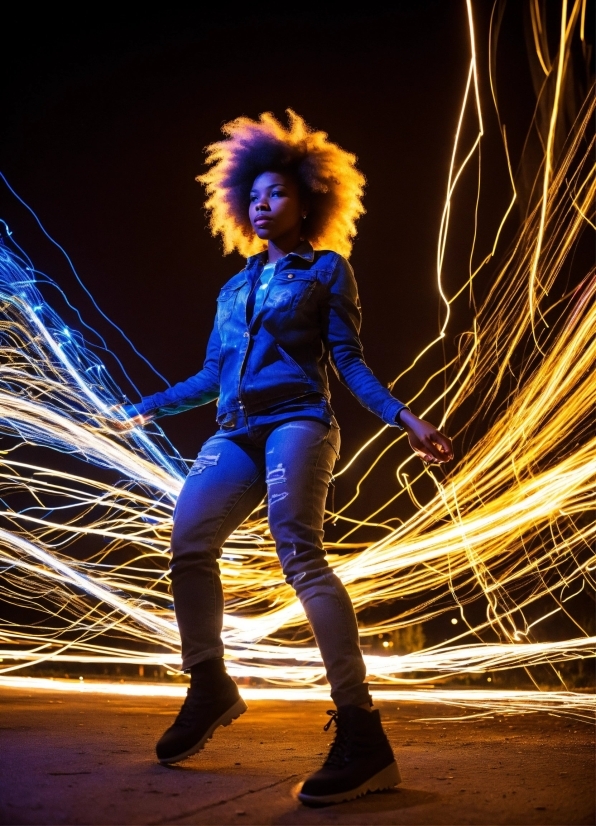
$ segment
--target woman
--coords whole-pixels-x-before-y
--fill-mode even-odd
[[[187,697],[177,719],[157,743],[158,760],[173,764],[200,750],[218,726],[229,724],[247,709],[224,665],[222,639],[223,598],[218,562],[224,540],[250,515],[267,493],[269,525],[286,579],[300,598],[323,659],[336,708],[336,739],[323,768],[306,780],[299,795],[304,804],[336,803],[401,781],[395,760],[368,691],[355,616],[347,591],[328,565],[322,545],[325,502],[339,448],[339,430],[329,403],[328,363],[359,401],[387,424],[406,429],[412,448],[427,461],[442,462],[453,457],[450,440],[395,399],[365,365],[359,338],[360,308],[354,275],[347,260],[361,206],[364,178],[354,165],[356,158],[329,141],[325,133],[313,131],[291,110],[287,129],[267,113],[256,122],[243,117],[223,126],[226,139],[207,148],[210,170],[200,178],[207,190],[212,233],[222,235],[225,253],[235,249],[248,256],[246,267],[223,286],[218,299],[217,315],[202,371],[189,379],[124,409],[133,425],[218,399],[218,432],[203,445],[178,498],[172,536],[171,580],[182,647],[182,665],[192,675]]]

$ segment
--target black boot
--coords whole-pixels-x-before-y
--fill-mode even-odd
[[[219,726],[227,726],[248,708],[240,696],[236,685],[226,672],[222,658],[208,660],[191,667],[191,681],[186,698],[175,722],[162,736],[155,747],[159,762],[166,764],[178,762],[201,750]]]
[[[358,706],[348,705],[329,712],[331,718],[325,727],[327,731],[332,722],[336,723],[335,739],[323,767],[308,778],[303,785],[298,797],[302,803],[313,806],[337,803],[353,799],[370,792],[391,788],[402,781],[391,747],[383,730],[378,709],[371,712]]]

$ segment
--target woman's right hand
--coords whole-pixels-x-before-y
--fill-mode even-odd
[[[110,407],[109,412],[116,415],[101,417],[104,422],[112,429],[122,432],[126,432],[132,430],[137,427],[143,427],[154,418],[149,414],[136,414],[131,416],[130,412],[134,411],[134,406],[127,404],[121,404]]]

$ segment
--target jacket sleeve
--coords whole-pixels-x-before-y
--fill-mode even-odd
[[[139,403],[123,405],[124,412],[129,416],[133,416],[137,414],[150,415],[155,417],[174,414],[211,402],[219,397],[219,359],[221,343],[217,322],[217,318],[208,342],[207,351],[203,367],[197,374],[165,390],[143,398]]]
[[[383,386],[364,361],[362,345],[359,336],[361,324],[361,311],[356,282],[352,268],[345,259],[339,257],[330,282],[330,289],[323,324],[323,336],[328,349],[332,366],[337,375],[364,407],[378,416],[387,424],[403,429],[395,417],[406,405],[393,397],[387,388]]]

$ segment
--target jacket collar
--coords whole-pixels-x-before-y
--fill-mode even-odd
[[[315,254],[312,246],[308,240],[302,240],[298,246],[285,257],[298,256],[311,263],[314,261]],[[247,269],[250,269],[258,264],[266,262],[267,255],[267,251],[266,250],[249,257],[247,260]]]
[[[311,263],[314,261],[314,250],[312,246],[308,240],[304,239],[300,243],[298,247],[289,254],[289,256],[298,256]]]

